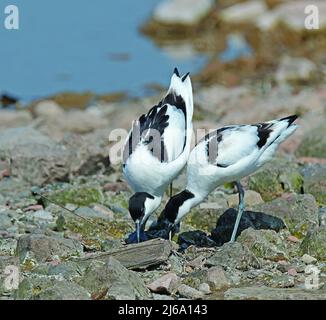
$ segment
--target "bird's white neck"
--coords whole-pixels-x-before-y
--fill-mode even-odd
[[[196,206],[200,203],[205,199],[205,196],[204,196],[199,193],[188,190],[189,191],[193,194],[193,197],[190,198],[185,200],[180,206],[178,212],[177,217],[175,221],[175,224],[179,223],[182,218],[188,213],[189,213],[192,208]]]

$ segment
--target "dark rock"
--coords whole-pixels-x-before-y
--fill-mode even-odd
[[[178,243],[180,246],[180,250],[184,250],[188,247],[192,245],[199,247],[212,247],[216,246],[216,242],[209,237],[206,233],[200,230],[195,230],[197,231],[192,231],[181,233],[178,238]]]
[[[259,229],[269,229],[277,231],[277,232],[284,228],[285,228],[285,224],[280,218],[260,212],[244,211],[241,219],[237,233],[237,236],[239,236],[243,230],[248,228]],[[211,238],[215,241],[218,246],[220,246],[229,241],[230,241],[234,226],[237,214],[237,210],[231,208],[226,211],[223,214],[218,220],[215,228],[212,232]]]

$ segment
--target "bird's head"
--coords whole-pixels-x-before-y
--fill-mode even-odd
[[[129,211],[132,218],[136,225],[137,237],[139,238],[140,231],[143,224],[145,224],[148,218],[158,207],[160,205],[161,199],[160,197],[156,197],[146,192],[136,192],[129,200]]]

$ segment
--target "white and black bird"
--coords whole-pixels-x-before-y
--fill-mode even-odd
[[[123,172],[127,181],[135,193],[129,200],[129,212],[136,225],[136,231],[137,241],[139,242],[142,231],[149,216],[159,207],[164,193],[167,188],[180,173],[186,164],[189,156],[192,133],[193,99],[192,86],[189,72],[181,77],[176,67],[171,78],[170,86],[165,97],[156,105],[149,110],[147,114],[143,114],[138,120],[133,122],[133,126],[127,138],[123,153]]]
[[[190,154],[187,165],[187,184],[186,189],[171,198],[168,202],[162,214],[164,221],[168,220],[170,230],[172,230],[189,211],[195,206],[204,201],[207,196],[218,186],[228,182],[236,182],[239,194],[239,203],[237,216],[231,238],[231,242],[235,240],[239,224],[244,208],[244,191],[240,183],[240,179],[251,174],[270,160],[271,160],[281,142],[291,135],[296,130],[297,125],[292,123],[298,118],[295,114],[281,119],[250,125],[233,125],[224,127],[216,130],[206,135],[194,148]]]

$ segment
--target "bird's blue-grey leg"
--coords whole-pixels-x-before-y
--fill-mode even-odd
[[[244,190],[240,183],[240,181],[237,181],[236,183],[239,195],[239,200],[238,211],[234,227],[231,238],[230,242],[234,242],[238,229],[239,225],[244,209],[245,205],[244,200]]]
[[[136,222],[136,229],[137,239],[137,243],[140,243],[140,235],[141,227],[140,222],[138,219]]]
[[[173,191],[173,184],[171,181],[170,186],[170,199],[172,197]]]

